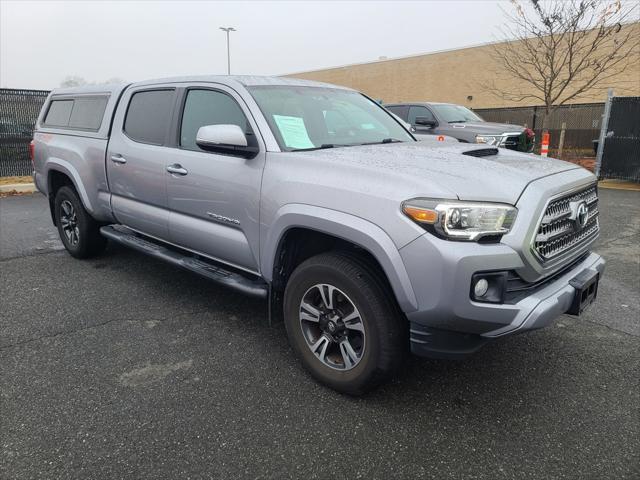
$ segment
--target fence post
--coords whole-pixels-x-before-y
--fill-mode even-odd
[[[595,174],[597,178],[600,178],[600,174],[604,149],[604,145],[607,133],[612,101],[613,97],[613,88],[608,89],[607,99],[602,117],[601,127],[599,136],[597,153],[596,157]]]
[[[559,142],[557,154],[557,158],[561,158],[562,156],[563,149],[565,136],[566,126],[566,122],[563,122],[561,126],[561,130],[559,140]]]
[[[537,106],[534,106],[533,109],[533,113],[532,124],[531,129],[534,130],[536,129],[537,110]]]

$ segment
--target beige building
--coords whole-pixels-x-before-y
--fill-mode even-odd
[[[535,100],[516,102],[498,97],[483,87],[494,81],[496,87],[513,90],[517,81],[502,77],[496,73],[500,70],[500,65],[489,55],[493,45],[482,45],[466,48],[344,66],[313,71],[290,74],[286,76],[327,82],[347,86],[364,92],[371,97],[385,102],[430,101],[451,102],[474,108],[482,108],[541,105],[543,102]],[[636,50],[636,54],[629,57],[629,64],[625,71],[610,81],[616,95],[629,95],[640,96],[640,51]],[[606,98],[606,91],[599,89],[589,91],[579,99],[570,103],[581,103],[604,102]],[[633,35],[640,39],[640,22],[623,27],[634,29]]]

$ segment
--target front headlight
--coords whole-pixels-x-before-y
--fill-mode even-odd
[[[447,239],[472,241],[489,236],[500,236],[509,232],[515,220],[517,213],[517,209],[510,205],[495,203],[482,203],[418,198],[406,201],[402,206],[403,212],[410,218],[440,236]]]
[[[500,136],[477,135],[475,138],[476,138],[476,143],[481,143],[489,145],[497,145],[500,141],[502,137]]]

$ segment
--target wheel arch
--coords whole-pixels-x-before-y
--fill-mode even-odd
[[[47,173],[46,177],[47,195],[50,207],[50,211],[54,225],[56,224],[54,212],[54,204],[56,192],[63,186],[72,186],[77,193],[85,209],[91,214],[93,211],[91,203],[86,191],[81,181],[78,173],[69,162],[59,159],[50,159],[47,163]]]
[[[399,307],[405,312],[415,311],[417,307],[417,300],[402,259],[396,246],[388,235],[378,226],[361,218],[346,213],[314,206],[298,204],[288,204],[280,209],[269,229],[263,244],[261,259],[261,269],[263,276],[271,285],[273,290],[277,291],[283,287],[282,283],[291,272],[286,270],[292,238],[296,245],[303,245],[306,250],[302,255],[295,255],[299,263],[312,255],[332,249],[353,249],[374,260],[391,288]]]

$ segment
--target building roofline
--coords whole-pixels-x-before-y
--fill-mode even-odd
[[[441,54],[455,51],[459,51],[482,47],[494,44],[503,43],[508,43],[506,42],[501,42],[497,41],[495,42],[488,42],[457,48],[453,48],[421,53],[417,53],[401,56],[367,61],[357,62],[335,66],[327,67],[289,73],[278,75],[281,76],[288,76],[309,73],[314,73],[323,71],[334,70],[351,67],[389,62],[414,58]]]
[[[374,60],[358,62],[329,67],[324,67],[308,70],[289,73],[278,75],[281,76],[292,76],[302,74],[322,72],[358,66],[376,64],[395,61],[441,54],[472,49],[485,47],[491,45],[504,44],[521,41],[517,39],[511,40],[499,40],[480,43],[461,47],[438,50],[430,52],[416,53],[395,57]],[[622,24],[623,27],[634,25],[640,25],[640,21],[638,20]]]

